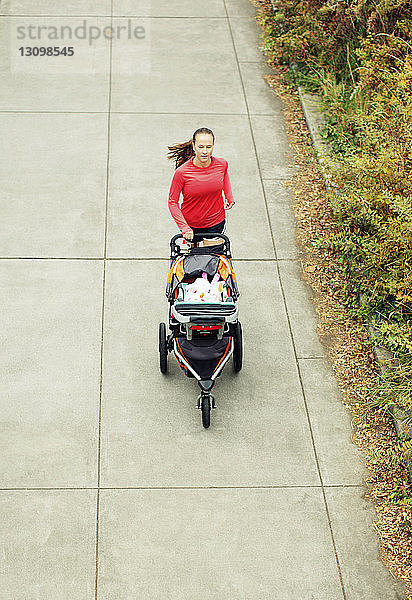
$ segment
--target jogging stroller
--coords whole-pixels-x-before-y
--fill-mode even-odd
[[[201,410],[203,427],[209,428],[211,408],[216,408],[215,399],[211,392],[216,379],[232,356],[234,372],[239,372],[242,367],[242,329],[238,317],[237,301],[239,296],[236,278],[231,261],[230,242],[227,236],[219,233],[219,241],[212,245],[187,249],[182,246],[183,239],[181,235],[175,235],[171,240],[170,268],[167,279],[166,294],[169,304],[169,334],[164,323],[159,323],[159,339],[160,371],[165,374],[167,370],[167,353],[173,351],[178,363],[187,377],[197,379],[201,392],[197,401],[197,408]],[[204,244],[213,243],[212,238],[216,239],[216,234],[203,234],[195,241],[204,240]]]

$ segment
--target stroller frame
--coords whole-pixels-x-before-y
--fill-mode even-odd
[[[202,411],[202,423],[205,428],[210,427],[210,409],[216,407],[215,398],[211,392],[216,379],[232,356],[234,371],[239,372],[242,367],[243,350],[242,345],[242,331],[238,316],[237,300],[240,296],[231,262],[230,240],[225,234],[201,234],[194,237],[194,247],[189,251],[182,250],[178,243],[182,236],[178,234],[170,240],[170,269],[166,291],[169,307],[168,335],[165,322],[159,324],[159,345],[160,369],[162,373],[167,373],[167,354],[172,351],[178,363],[188,377],[195,378],[199,385],[201,392],[198,397],[196,407]],[[218,264],[227,275],[224,279],[224,301],[213,303],[184,302],[184,279],[197,277],[204,267],[210,276],[214,276],[213,269]],[[217,238],[224,240],[222,244],[202,248],[195,245],[201,240]],[[184,274],[183,265],[189,265],[189,275]],[[180,280],[175,276],[180,263]]]

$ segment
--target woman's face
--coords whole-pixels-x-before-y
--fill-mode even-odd
[[[203,134],[197,134],[195,139],[195,143],[193,147],[198,161],[208,164],[210,161],[213,149],[213,138],[211,134],[201,133]]]

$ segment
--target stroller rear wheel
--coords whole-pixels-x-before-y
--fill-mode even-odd
[[[233,357],[233,367],[235,372],[239,372],[242,368],[243,358],[243,348],[242,329],[241,324],[239,321],[234,324],[233,329],[234,346]]]
[[[202,424],[204,428],[209,428],[210,424],[210,414],[211,408],[210,397],[208,394],[204,394],[201,399]]]
[[[166,333],[166,327],[165,323],[159,323],[159,362],[160,370],[163,374],[167,373],[167,357],[168,353]]]

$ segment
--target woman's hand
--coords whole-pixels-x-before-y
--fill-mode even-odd
[[[234,206],[235,202],[236,201],[229,201],[225,199],[224,204],[224,209],[227,210],[231,209]]]
[[[193,230],[190,230],[184,233],[183,234],[184,239],[189,240],[189,241],[193,240],[194,234]]]

